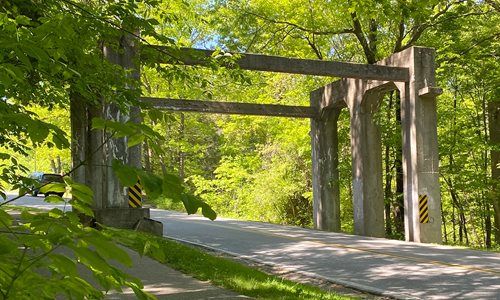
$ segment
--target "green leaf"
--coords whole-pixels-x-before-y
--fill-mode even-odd
[[[86,205],[74,200],[71,200],[70,203],[74,209],[88,216],[93,217],[94,217],[94,213],[92,209],[87,205]]]
[[[155,199],[159,197],[162,193],[162,183],[163,183],[162,179],[155,175],[150,173],[144,172],[139,172],[140,181],[143,188],[146,193],[151,199]]]
[[[123,186],[128,187],[132,186],[136,183],[138,178],[137,171],[136,169],[130,166],[126,165],[115,159],[112,163],[112,168],[118,178],[120,182]]]
[[[32,65],[28,57],[18,48],[14,48],[14,50],[18,59],[25,65],[28,70],[30,70],[32,69]]]
[[[142,134],[135,134],[131,136],[130,136],[127,142],[128,147],[132,147],[142,143],[145,139],[145,136]]]
[[[90,206],[93,202],[93,191],[87,186],[83,184],[77,183],[72,183],[70,184],[71,190],[71,194],[79,200],[84,203]]]
[[[188,194],[183,194],[181,197],[181,199],[188,214],[195,214],[200,206],[200,202],[195,196]]]
[[[64,212],[57,208],[55,208],[49,211],[49,216],[53,218],[60,218],[64,216],[65,215]],[[50,197],[46,197],[46,199],[48,198]]]
[[[22,15],[20,15],[16,17],[16,20],[15,18],[17,24],[22,25],[29,25],[31,20],[29,17]]]
[[[163,120],[164,118],[164,113],[161,111],[157,109],[152,109],[148,111],[148,115],[151,120],[153,123],[157,123]]]
[[[65,202],[65,200],[59,196],[53,195],[47,195],[49,196],[45,197],[44,201],[48,203],[58,203]]]
[[[13,241],[6,236],[4,235],[0,235],[0,255],[3,255],[14,252],[17,248],[18,250],[18,245]]]
[[[95,129],[104,129],[106,126],[106,121],[104,119],[100,118],[93,118],[92,121],[92,128]]]
[[[125,265],[125,266],[132,267],[132,261],[129,255],[123,249],[112,242],[110,242],[106,236],[99,234],[91,234],[83,239],[93,245],[99,255],[105,258],[109,259],[113,259]]]
[[[50,183],[45,185],[40,188],[40,192],[44,194],[51,192],[60,193],[64,193],[66,190],[66,185],[63,183]]]
[[[163,193],[163,195],[171,199],[176,200],[180,200],[184,189],[180,177],[176,176],[177,175],[169,174],[168,173],[164,175],[162,187]]]
[[[22,49],[30,56],[42,62],[47,62],[51,59],[50,58],[45,50],[39,47],[35,44],[33,43],[31,43],[27,46]]]
[[[76,262],[69,258],[63,255],[57,254],[52,254],[51,253],[50,258],[52,262],[52,267],[54,267],[57,272],[65,276],[69,276],[73,277],[78,276],[77,271]]]
[[[143,286],[132,282],[127,282],[126,285],[130,287],[133,290],[136,297],[141,300],[151,300],[156,299],[154,296],[142,290],[143,288]]]
[[[73,250],[77,256],[80,262],[81,262],[87,266],[106,274],[110,273],[111,269],[110,265],[99,255],[95,252],[86,247],[78,246],[73,248]]]
[[[12,225],[13,219],[11,215],[6,212],[2,209],[0,209],[0,227],[7,227]]]
[[[203,202],[201,204],[202,209],[202,213],[204,217],[208,218],[213,221],[214,220],[217,218],[217,214],[216,213],[207,203]]]

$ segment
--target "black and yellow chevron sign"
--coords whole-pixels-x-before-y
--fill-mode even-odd
[[[425,224],[429,222],[429,215],[428,200],[428,196],[426,195],[419,195],[419,213],[420,211],[419,217],[420,215],[419,219],[420,223],[421,223]]]
[[[142,188],[139,181],[136,184],[131,187],[128,188],[128,201],[129,207],[135,208],[140,207],[142,207]]]

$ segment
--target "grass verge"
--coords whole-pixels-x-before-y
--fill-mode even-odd
[[[345,300],[354,298],[327,292],[315,286],[293,282],[276,276],[267,274],[259,270],[225,258],[211,255],[202,250],[185,245],[177,242],[146,234],[124,230],[109,229],[110,234],[118,241],[135,250],[142,255],[147,255],[160,262],[200,280],[208,281],[217,286],[232,290],[240,294],[259,299],[328,299]]]

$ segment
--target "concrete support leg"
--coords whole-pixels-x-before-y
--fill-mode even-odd
[[[313,171],[313,203],[314,225],[316,229],[336,232],[340,231],[340,195],[339,182],[338,159],[338,144],[337,121],[340,113],[340,109],[327,110],[321,118],[311,120],[312,155]]]
[[[392,65],[409,67],[411,81],[407,83],[396,83],[401,93],[403,148],[403,159],[405,210],[405,235],[407,241],[430,243],[441,243],[442,239],[441,232],[441,205],[439,179],[439,165],[437,135],[437,124],[436,97],[441,91],[435,87],[435,66],[434,62],[435,54],[433,49],[413,47],[394,55],[388,59]],[[427,208],[419,207],[419,199],[427,199]],[[429,218],[421,218],[426,209]]]
[[[87,184],[94,191],[94,203],[93,207],[96,221],[102,224],[122,228],[133,228],[137,222],[149,218],[149,209],[139,208],[129,209],[128,201],[124,188],[116,177],[111,167],[114,159],[137,168],[141,168],[141,146],[128,148],[127,138],[112,138],[109,133],[90,129],[91,120],[95,117],[121,122],[131,121],[140,122],[140,112],[138,108],[131,108],[130,114],[126,114],[116,106],[105,101],[99,106],[89,105],[75,93],[71,98],[72,132],[73,136],[72,145],[73,166],[85,162],[83,170],[77,170],[74,174],[75,181]],[[131,70],[131,75],[135,79],[139,79],[138,69],[134,64],[134,38],[130,36],[124,36],[119,42],[118,47],[103,47],[104,56],[111,62]]]
[[[77,93],[73,92],[70,96],[71,103],[70,108],[72,137],[71,141],[72,163],[72,169],[74,169],[71,176],[74,181],[88,185],[92,190],[94,194],[94,199],[93,208],[103,208],[103,200],[102,193],[105,180],[102,145],[103,143],[103,133],[100,131],[91,130],[91,120],[96,117],[102,118],[102,108],[91,105],[83,96]]]
[[[379,94],[364,94],[364,89],[352,91],[351,88],[349,106],[351,117],[351,138],[353,179],[352,183],[353,187],[354,234],[366,236],[381,237],[385,237],[384,220],[384,199],[382,177],[382,160],[380,134],[378,127],[374,122],[373,115],[376,111],[381,97]]]
[[[340,195],[338,161],[338,143],[337,122],[341,111],[341,107],[330,107],[324,111],[322,108],[332,102],[331,93],[331,86],[311,92],[311,106],[317,108],[319,112],[319,117],[311,119],[311,135],[313,174],[312,178],[313,184],[313,212],[314,228],[321,230],[340,232]]]

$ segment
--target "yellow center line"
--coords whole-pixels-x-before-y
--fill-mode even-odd
[[[357,247],[334,243],[325,242],[301,238],[302,237],[296,237],[270,232],[263,232],[255,229],[241,228],[241,227],[237,229],[231,226],[211,223],[208,223],[212,226],[219,227],[227,229],[240,230],[246,232],[257,233],[263,235],[270,236],[279,237],[290,240],[302,242],[309,242],[321,245],[326,246],[370,253],[414,261],[418,262],[451,267],[463,269],[471,271],[476,271],[496,274],[500,276],[500,270],[479,267],[454,263],[450,263],[442,261],[418,257],[399,254],[390,253],[361,247]]]

